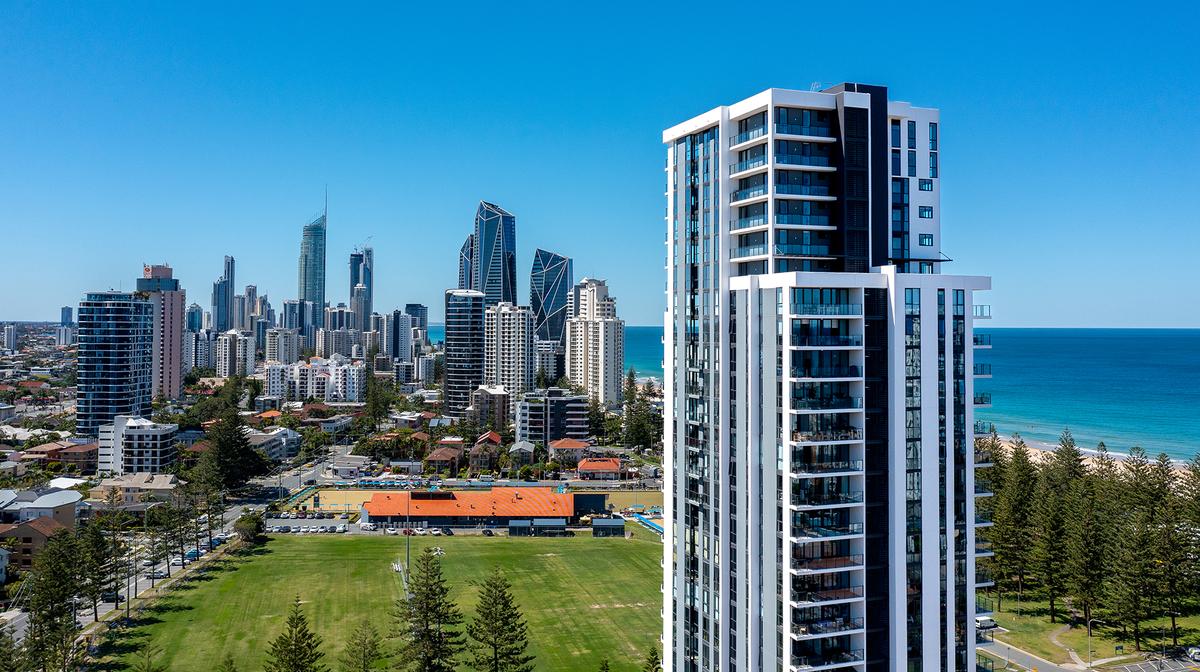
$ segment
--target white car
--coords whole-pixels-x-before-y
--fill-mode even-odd
[[[419,536],[424,536],[429,534],[429,529],[419,527],[414,529],[415,534]]]
[[[346,533],[348,530],[347,525],[343,524],[339,524],[336,528],[336,532],[339,533]]]
[[[179,557],[173,557],[170,561],[170,565],[173,566],[182,567],[186,566],[188,561],[183,558]]]
[[[441,536],[442,534],[441,530],[438,528],[432,528],[429,533],[433,535],[431,536]]]
[[[394,527],[386,527],[385,530],[385,534],[390,535],[398,535],[399,533],[398,529]]]

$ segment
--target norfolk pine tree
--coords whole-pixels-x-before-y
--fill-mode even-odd
[[[268,652],[268,659],[265,665],[266,672],[327,672],[329,668],[320,662],[324,654],[319,649],[323,639],[310,630],[307,619],[302,610],[299,596],[297,594],[286,622],[285,629],[270,645]]]
[[[479,601],[474,618],[468,628],[468,633],[475,644],[471,647],[473,656],[471,667],[478,672],[532,672],[534,657],[526,654],[528,646],[528,627],[511,593],[511,584],[497,566],[480,586]]]
[[[1111,616],[1126,629],[1132,627],[1136,650],[1141,651],[1141,623],[1157,615],[1158,610],[1152,607],[1156,601],[1155,589],[1156,585],[1154,560],[1146,550],[1154,546],[1155,537],[1149,514],[1142,509],[1130,513],[1119,531],[1112,568],[1106,586],[1106,599]]]
[[[1103,585],[1110,568],[1109,557],[1112,536],[1111,529],[1113,522],[1097,495],[1098,479],[1090,475],[1080,482],[1069,522],[1066,541],[1067,555],[1066,580],[1067,590],[1073,601],[1073,606],[1082,610],[1090,634],[1093,614],[1104,598]]]
[[[340,659],[342,672],[368,672],[374,668],[374,664],[382,657],[382,639],[378,631],[369,620],[364,619],[355,629],[352,633],[348,644]]]
[[[652,647],[648,653],[645,663],[643,667],[643,672],[662,672],[661,658],[657,647]]]
[[[1020,436],[1016,434],[1010,455],[1006,456],[1003,480],[1005,486],[999,490],[994,507],[994,524],[991,535],[995,549],[995,560],[998,604],[1004,589],[1015,578],[1019,597],[1022,591],[1025,578],[1031,567],[1031,550],[1033,538],[1034,495],[1037,479],[1037,471],[1030,458],[1029,450]]]
[[[426,548],[416,559],[409,578],[410,599],[398,598],[394,611],[403,645],[399,653],[401,669],[411,669],[417,672],[453,672],[457,666],[457,659],[465,645],[461,631],[462,615],[449,596],[449,588],[442,574],[440,561],[430,548]]]

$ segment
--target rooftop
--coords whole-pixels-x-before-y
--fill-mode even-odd
[[[574,495],[569,493],[559,494],[552,488],[526,488],[512,487],[480,491],[400,492],[392,493],[377,493],[363,506],[369,516],[390,516],[409,515],[425,517],[574,517]]]

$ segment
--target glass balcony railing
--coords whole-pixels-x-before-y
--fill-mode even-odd
[[[977,334],[979,333],[973,335],[973,345],[979,347],[986,347],[992,345],[992,334]]]
[[[781,244],[776,244],[774,247],[775,254],[785,256],[830,256],[830,247],[826,245]]]
[[[973,372],[975,376],[992,376],[992,365],[989,363],[974,363],[973,368]]]
[[[991,306],[987,304],[975,304],[972,311],[974,319],[991,319]]]
[[[994,548],[991,541],[987,540],[977,539],[975,543],[975,552],[977,555],[984,554],[990,554],[994,553]]]
[[[822,442],[863,440],[863,430],[855,428],[836,428],[834,429],[799,431],[794,431],[792,435],[792,440],[798,442]]]
[[[992,659],[981,656],[977,656],[976,663],[976,672],[994,672],[994,662]]]
[[[848,665],[865,660],[864,650],[859,649],[840,652],[831,652],[819,655],[808,656],[796,655],[791,656],[791,667],[798,669],[804,669],[844,664]]]
[[[847,586],[847,587],[812,590],[794,590],[792,594],[792,601],[802,604],[808,604],[853,599],[863,597],[863,586]]]
[[[819,196],[830,196],[830,187],[822,185],[784,184],[776,184],[775,188],[776,194]]]
[[[822,167],[827,167],[832,165],[830,157],[819,155],[791,154],[778,153],[775,157],[776,163],[788,165],[796,165]]]
[[[795,303],[791,305],[792,313],[801,316],[859,316],[863,314],[863,306],[860,304],[835,304],[831,303],[817,304],[801,304]]]
[[[981,630],[976,629],[976,645],[990,645],[994,643],[994,634],[992,629]]]
[[[859,367],[855,366],[829,367],[805,367],[793,366],[792,372],[792,376],[798,378],[813,378],[817,379],[836,378],[857,378],[862,376]]]
[[[987,406],[992,404],[992,397],[991,393],[976,393],[974,396],[974,404],[977,406]]]
[[[804,621],[793,624],[793,632],[801,637],[808,636],[832,634],[864,629],[864,618],[824,618]]]
[[[736,202],[760,196],[766,195],[768,191],[767,185],[758,185],[750,187],[732,192],[730,198],[730,202]]]
[[[730,174],[734,174],[766,165],[767,163],[767,157],[764,155],[735,163],[730,166]]]
[[[757,215],[736,219],[731,223],[731,230],[737,230],[757,226],[763,226],[769,223],[765,214],[760,215]]]
[[[791,501],[794,506],[809,507],[819,507],[862,503],[865,499],[862,491],[847,490],[839,492],[803,492],[793,493]]]
[[[747,131],[737,134],[730,138],[730,145],[732,146],[740,144],[760,137],[764,137],[767,133],[767,126],[763,126],[747,130]]]
[[[991,573],[985,570],[982,570],[977,568],[975,574],[975,586],[985,586],[995,583]]]
[[[990,525],[994,522],[988,514],[977,510],[975,514],[975,525]]]
[[[792,339],[792,345],[798,347],[858,347],[862,345],[862,337],[859,335],[795,335]]]
[[[832,131],[830,126],[804,125],[793,125],[778,123],[775,126],[775,132],[779,134],[820,137],[832,137]]]
[[[861,567],[864,562],[864,556],[860,554],[851,554],[850,555],[814,558],[793,558],[792,569],[801,572],[814,572],[847,568]]]
[[[989,465],[994,463],[994,456],[990,449],[976,449],[974,452],[974,463],[976,466]]]
[[[828,215],[785,214],[776,214],[775,219],[776,224],[798,226],[831,226],[831,221]]]
[[[793,536],[803,539],[820,539],[825,540],[838,537],[857,535],[863,534],[863,523],[857,523],[838,524],[832,523],[819,525],[810,523],[811,524],[793,524],[792,529]]]
[[[844,472],[859,472],[863,470],[863,460],[828,460],[830,461],[794,463],[792,466],[792,472],[802,474],[814,474]]]
[[[757,245],[734,248],[731,253],[731,258],[738,258],[761,255],[767,254],[767,247],[764,243],[763,245]]]
[[[826,410],[859,409],[863,408],[863,397],[857,397],[807,398],[797,398],[793,397],[791,400],[791,408],[799,410]]]
[[[991,434],[993,426],[993,424],[982,421],[975,421],[973,427],[974,434],[980,436]]]
[[[993,612],[993,605],[991,599],[981,596],[976,596],[976,614],[987,614]]]
[[[976,495],[989,495],[993,493],[993,486],[988,480],[976,478],[974,482],[974,490]]]

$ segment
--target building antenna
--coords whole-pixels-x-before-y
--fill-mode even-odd
[[[327,225],[328,198],[328,188],[326,183],[325,187],[324,204],[324,216],[326,220],[326,227]]]

